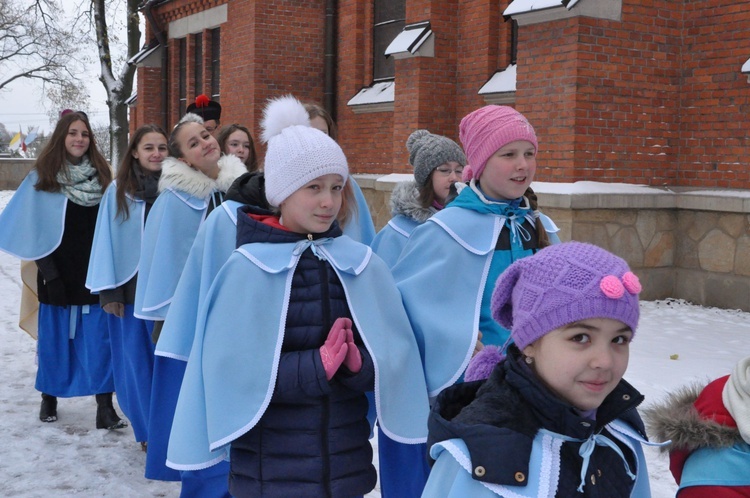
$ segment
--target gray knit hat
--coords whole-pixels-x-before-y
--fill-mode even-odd
[[[425,186],[431,172],[439,166],[453,160],[464,167],[467,162],[466,157],[460,146],[452,140],[444,136],[433,134],[426,130],[421,129],[413,132],[406,141],[406,146],[409,153],[409,162],[413,166],[415,181],[419,187]]]

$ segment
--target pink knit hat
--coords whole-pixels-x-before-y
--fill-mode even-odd
[[[473,177],[479,180],[489,158],[499,149],[511,142],[519,140],[525,140],[533,144],[534,148],[538,149],[537,137],[533,128],[526,118],[519,112],[509,106],[489,105],[473,111],[461,120],[459,136],[469,163],[473,171]]]

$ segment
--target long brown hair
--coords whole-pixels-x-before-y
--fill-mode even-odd
[[[138,182],[135,170],[134,168],[141,168],[138,160],[133,157],[133,153],[137,148],[141,140],[149,133],[158,133],[162,135],[167,139],[167,135],[163,129],[159,126],[154,124],[147,124],[137,129],[132,137],[128,147],[118,168],[116,176],[116,193],[117,211],[116,216],[121,216],[123,221],[129,218],[129,209],[126,194],[133,195],[138,187]]]
[[[244,126],[237,124],[232,124],[223,127],[220,131],[217,138],[222,153],[226,153],[225,148],[226,143],[230,135],[236,131],[242,131],[248,136],[250,144],[250,153],[245,163],[248,172],[253,172],[258,170],[257,158],[254,140],[249,130]]]
[[[535,223],[536,233],[537,231],[538,248],[541,249],[550,245],[551,245],[547,232],[540,218],[536,218]],[[534,211],[538,211],[538,202],[537,195],[529,186],[523,195],[529,200],[530,207]]]
[[[316,117],[320,117],[326,122],[328,129],[328,134],[332,139],[337,140],[337,127],[330,113],[321,106],[317,104],[311,103],[305,103],[304,106],[311,120]]]
[[[97,170],[98,177],[103,193],[112,180],[112,171],[109,165],[96,146],[96,141],[87,116],[80,112],[70,112],[60,117],[48,142],[38,157],[34,166],[39,178],[34,187],[37,191],[60,192],[60,185],[57,180],[58,173],[62,171],[67,161],[67,154],[65,143],[69,128],[74,122],[82,121],[86,127],[89,135],[89,147],[86,153],[92,166]]]

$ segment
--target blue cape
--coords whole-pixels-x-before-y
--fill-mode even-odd
[[[237,209],[243,205],[235,201],[227,200],[210,214],[200,228],[192,246],[176,289],[158,341],[155,354],[187,362],[195,335],[196,319],[200,303],[204,300],[210,286],[219,271],[236,247],[236,237]]]
[[[34,187],[38,180],[38,176],[36,170],[31,170],[0,215],[0,249],[23,260],[37,260],[50,254],[57,248],[62,241],[67,204],[67,199],[64,194],[41,191],[37,191]]]
[[[369,246],[375,236],[375,227],[365,198],[359,186],[351,175],[348,180],[352,188],[357,207],[357,217],[350,220],[343,229],[344,234],[347,235],[353,239]]]
[[[103,290],[116,288],[126,283],[134,277],[137,272],[141,249],[141,243],[145,214],[145,201],[126,196],[129,209],[129,216],[126,221],[117,215],[116,182],[113,182],[107,189],[100,204],[90,258],[88,272],[85,285],[95,294]]]
[[[182,470],[195,470],[213,465],[228,456],[228,444],[254,427],[263,415],[273,395],[286,321],[286,308],[290,293],[292,276],[300,255],[313,242],[303,241],[296,244],[261,243],[246,244],[234,252],[219,272],[200,308],[195,340],[191,351],[177,405],[168,449],[168,466]],[[317,253],[331,263],[343,285],[354,322],[375,365],[375,400],[381,429],[392,439],[405,443],[417,443],[426,441],[429,404],[417,347],[398,292],[386,265],[365,246],[345,236],[315,242]]]
[[[430,450],[431,457],[436,460],[424,491],[422,498],[461,498],[465,497],[480,498],[506,497],[510,496],[518,498],[546,496],[557,496],[559,476],[560,449],[564,440],[547,431],[539,431],[533,440],[528,475],[524,486],[508,486],[475,480],[472,476],[474,471],[469,450],[462,439],[452,439],[436,443]],[[606,425],[612,435],[632,449],[636,457],[636,480],[630,496],[636,498],[650,498],[650,484],[642,444],[658,446],[645,440],[634,430],[619,420]]]
[[[463,208],[448,206],[414,229],[398,261],[392,270],[417,339],[422,355],[427,384],[431,398],[458,380],[467,366],[475,347],[478,334],[482,298],[498,236],[505,225],[506,217],[478,212]],[[556,228],[548,217],[540,215],[549,235],[557,241]]]
[[[371,246],[374,252],[385,261],[388,266],[392,268],[395,264],[404,248],[413,230],[421,224],[412,218],[402,215],[396,215],[380,230],[372,241]]]
[[[164,320],[191,247],[208,206],[207,199],[199,198],[169,188],[162,192],[154,203],[146,222],[142,242],[136,291],[134,317],[151,320]]]

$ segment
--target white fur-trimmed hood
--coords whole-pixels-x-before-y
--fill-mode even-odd
[[[430,207],[426,208],[421,205],[419,201],[419,191],[416,182],[410,181],[400,183],[395,186],[392,192],[390,200],[390,206],[392,215],[403,215],[420,223],[424,222],[438,211],[434,208]]]
[[[248,171],[240,159],[233,155],[221,156],[218,162],[219,172],[217,179],[213,180],[204,174],[192,168],[182,161],[173,157],[166,157],[162,163],[162,171],[159,183],[159,193],[169,188],[200,198],[205,198],[215,190],[226,192],[236,178]]]

